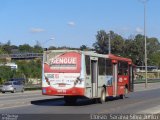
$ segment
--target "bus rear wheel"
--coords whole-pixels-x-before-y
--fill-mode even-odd
[[[101,92],[100,103],[105,103],[106,101],[106,92],[105,88],[102,88]]]
[[[64,100],[67,105],[75,105],[77,100],[77,97],[71,96],[64,96]]]

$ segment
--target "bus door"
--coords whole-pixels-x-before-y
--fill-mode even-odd
[[[95,60],[93,60],[91,57],[91,77],[92,91],[92,95],[93,99],[94,97],[98,97],[97,96],[98,91],[97,93],[98,88],[98,84],[97,86],[98,82],[98,60],[93,59]]]
[[[117,63],[113,63],[113,96],[117,96],[117,91],[118,83],[117,85],[118,79],[118,72]]]

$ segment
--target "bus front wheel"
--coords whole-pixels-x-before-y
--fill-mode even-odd
[[[128,89],[126,87],[124,90],[124,94],[122,94],[118,97],[120,97],[120,99],[125,99],[127,97],[125,96],[128,92]]]

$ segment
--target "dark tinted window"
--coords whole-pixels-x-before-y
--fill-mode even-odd
[[[98,61],[99,73],[99,75],[105,75],[105,65],[106,67],[105,62],[105,58],[99,58]]]
[[[128,75],[128,63],[123,61],[119,61],[118,64],[118,75]]]
[[[18,82],[13,82],[13,85],[18,85]]]
[[[112,61],[108,59],[106,59],[106,75],[112,75],[113,74]]]
[[[3,85],[13,85],[10,83],[6,83]]]
[[[86,74],[89,75],[90,75],[90,57],[89,56],[85,56],[85,60],[86,68]]]

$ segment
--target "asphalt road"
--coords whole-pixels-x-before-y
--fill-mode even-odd
[[[4,94],[0,93],[0,109],[10,108],[15,107],[30,105],[31,103],[31,101],[35,101],[40,100],[55,98],[56,97],[50,96],[44,96],[42,95],[40,90],[36,91],[26,91],[23,93],[19,92],[15,93],[9,93],[9,92]]]
[[[11,94],[12,93],[4,94],[0,94],[0,113],[22,114],[93,114],[98,113],[102,114],[113,113],[125,113],[123,114],[130,113],[151,113],[153,114],[160,113],[160,88],[157,88],[153,85],[147,89],[142,90],[143,85],[135,86],[137,90],[139,87],[139,91],[134,92],[127,95],[127,98],[123,99],[115,98],[109,98],[107,102],[103,104],[96,103],[92,100],[79,100],[76,106],[69,106],[65,105],[63,98],[59,97],[59,98],[52,96],[42,96],[40,91],[36,91],[32,92],[33,91],[23,93],[19,93]],[[159,86],[156,83],[157,87]]]
[[[151,114],[158,114],[160,113],[160,83],[155,83],[157,84],[149,84],[147,88],[144,88],[144,84],[140,84],[135,86],[135,92],[129,93],[126,97],[125,99],[113,98],[109,98],[106,103],[102,104],[98,103],[96,103],[92,100],[79,100],[77,104],[73,106],[67,106],[64,101],[62,97],[48,96],[43,96],[41,95],[41,91],[30,91],[22,93],[14,93],[0,94],[0,120],[1,120],[2,116],[6,116],[7,114],[11,114],[16,115],[16,114],[20,115],[24,114],[22,120],[24,120],[24,118],[32,120],[32,119],[37,120],[41,120],[45,119],[49,120],[54,118],[59,120],[59,116],[60,117],[63,117],[61,119],[77,119],[75,120],[82,119],[86,119],[87,117],[87,120],[95,117],[94,115],[97,114],[142,114],[146,113]],[[154,120],[159,120],[160,118],[160,114],[158,118]],[[89,116],[84,116],[87,114]],[[66,115],[64,117],[61,115]],[[35,118],[32,116],[35,115]],[[50,118],[45,118],[48,117]],[[115,119],[118,120],[120,119]]]

